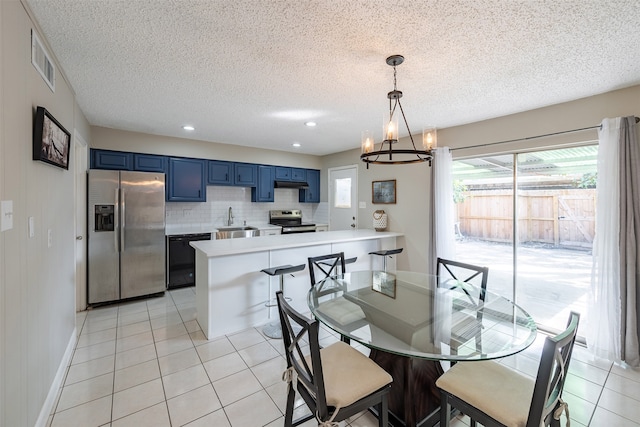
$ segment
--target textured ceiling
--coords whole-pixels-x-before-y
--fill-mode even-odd
[[[448,127],[532,109],[640,84],[640,4],[638,0],[475,0],[471,1],[289,0],[24,0],[31,8],[77,96],[78,103],[92,125],[217,142],[292,151],[292,142],[300,142],[300,153],[323,155],[358,147],[362,130],[372,130],[381,138],[383,115],[388,109],[387,92],[393,88],[393,70],[384,61],[391,54],[404,54],[406,62],[397,68],[398,89],[404,91],[403,106],[413,134],[419,133],[424,125]],[[189,134],[180,127],[190,123],[197,129]],[[309,119],[319,123],[314,129],[303,125]]]

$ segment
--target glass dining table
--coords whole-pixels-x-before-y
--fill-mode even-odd
[[[497,359],[518,353],[532,344],[537,334],[535,322],[529,314],[510,300],[489,292],[482,294],[479,289],[468,283],[450,280],[440,281],[437,276],[413,272],[358,271],[327,278],[313,286],[308,295],[308,304],[312,313],[320,322],[341,335],[344,340],[355,341],[371,349],[369,357],[391,374],[394,380],[389,401],[390,419],[396,424],[411,426],[433,426],[439,421],[440,394],[434,382],[444,372],[442,362],[462,362]]]

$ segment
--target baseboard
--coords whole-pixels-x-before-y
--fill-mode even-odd
[[[77,331],[75,326],[62,359],[58,368],[57,372],[41,410],[38,418],[35,424],[35,427],[46,427],[49,418],[54,408],[59,391],[63,384],[67,367],[69,366],[77,340]]]

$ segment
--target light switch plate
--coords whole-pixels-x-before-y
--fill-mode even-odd
[[[29,238],[33,238],[35,234],[35,233],[34,217],[32,216],[29,217],[28,218],[28,230]]]
[[[366,202],[364,201],[360,201],[359,204],[359,208],[362,209],[366,209]]]
[[[4,200],[6,201],[1,201],[0,206],[0,231],[4,231],[9,230],[13,228],[13,200]]]
[[[51,248],[53,244],[52,239],[52,230],[50,229],[48,229],[47,236],[47,242],[48,248]]]

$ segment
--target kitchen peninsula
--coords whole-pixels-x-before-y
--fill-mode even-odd
[[[365,270],[374,268],[381,269],[381,260],[367,253],[397,247],[396,238],[404,235],[400,233],[361,229],[355,230],[292,234],[246,238],[190,242],[196,253],[196,297],[197,319],[205,335],[210,339],[267,323],[271,319],[275,321],[277,317],[277,308],[264,306],[279,287],[279,278],[269,276],[261,272],[262,269],[283,265],[307,264],[308,257],[340,252],[344,252],[346,258],[357,257],[357,261],[347,267],[349,271]],[[294,277],[286,276],[284,280],[284,294],[291,298],[294,307],[304,313],[309,311],[306,300],[310,284],[307,266],[304,271],[296,273]],[[393,269],[395,262],[393,258],[389,268]]]

